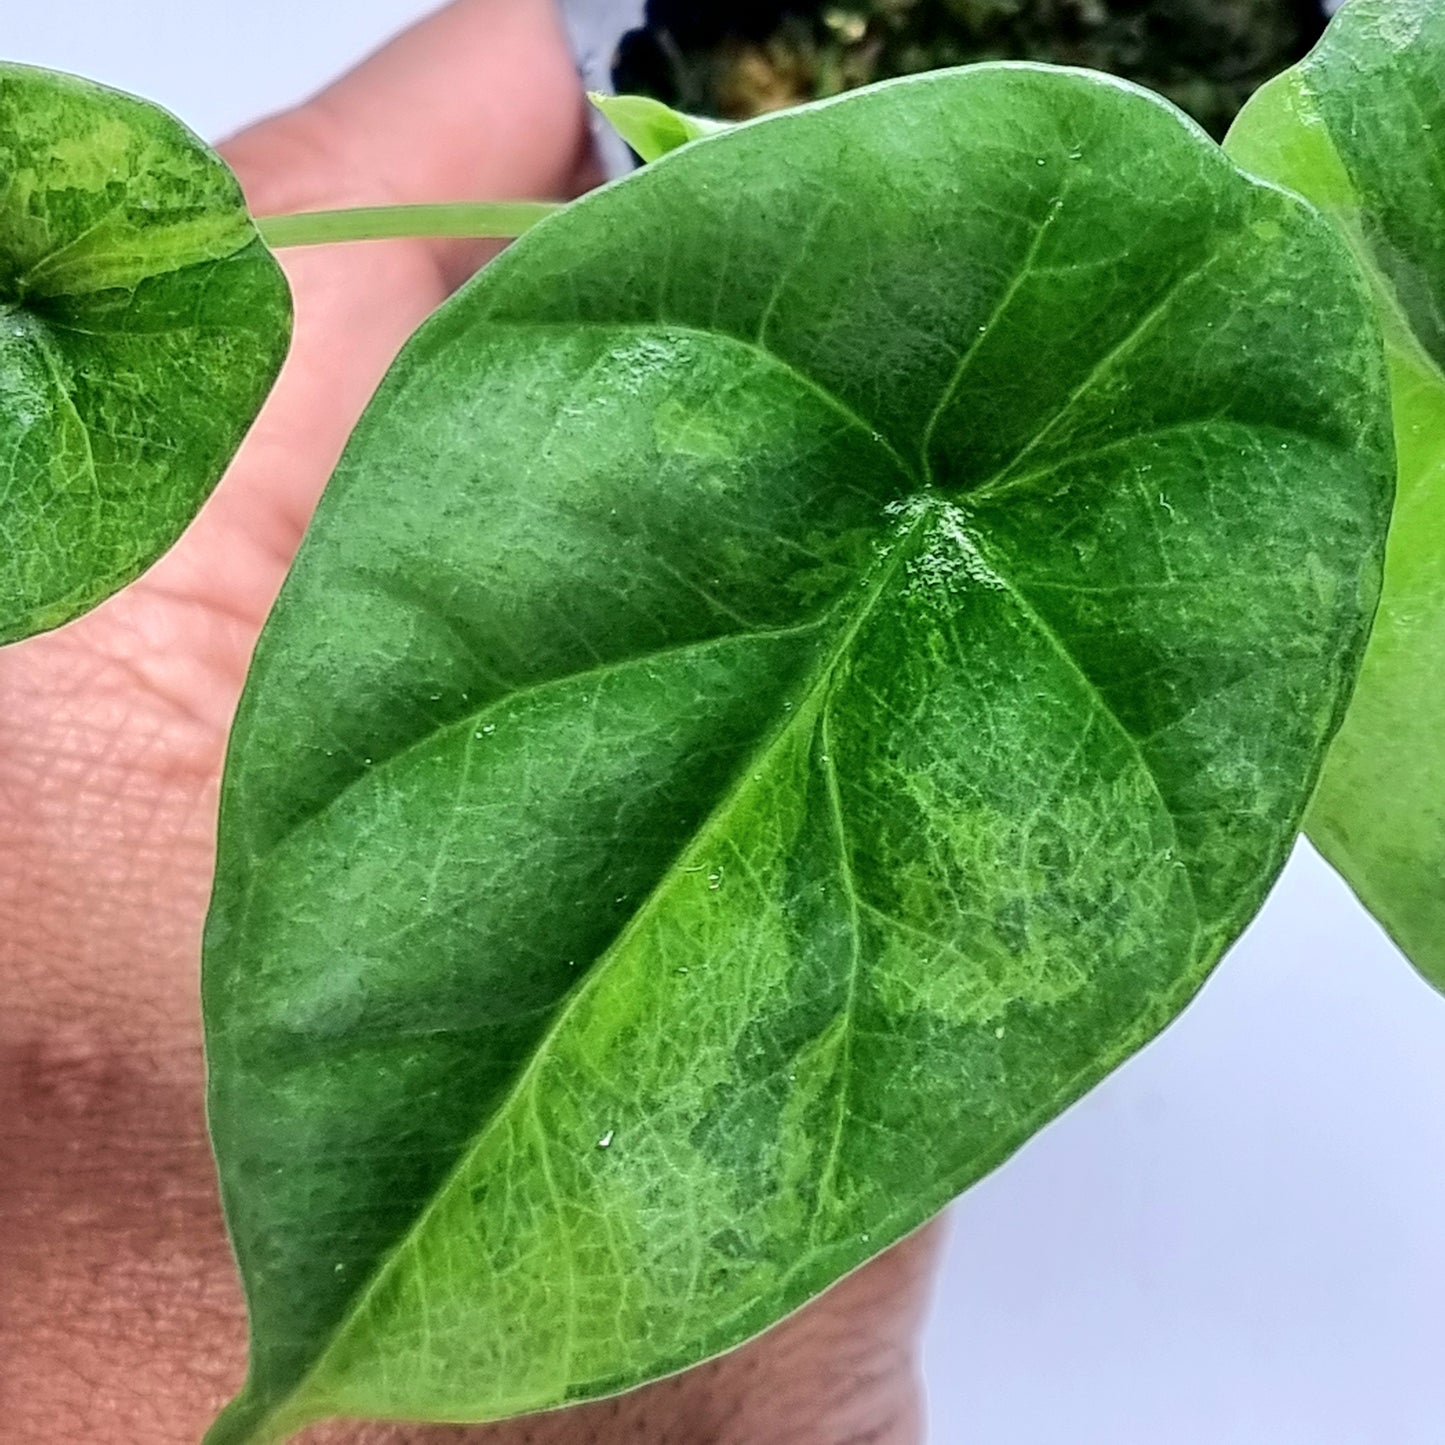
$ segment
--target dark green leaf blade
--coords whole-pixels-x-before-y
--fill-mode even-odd
[[[237,184],[224,163],[169,115],[146,103],[75,78],[11,64],[0,64],[0,497],[0,644],[67,622],[134,578],[174,542],[214,486],[274,381],[290,336],[290,299],[281,271],[257,237]]]
[[[422,329],[363,418],[257,653],[229,768],[205,981],[215,1146],[254,1323],[252,1376],[213,1440],[267,1440],[325,1413],[487,1419],[620,1389],[722,1350],[764,1327],[925,1219],[1166,1024],[1253,912],[1285,857],[1356,667],[1373,602],[1393,468],[1379,339],[1348,253],[1295,199],[1246,178],[1175,112],[1128,87],[1078,74],[998,65],[902,82],[698,142],[545,223]]]
[[[1239,117],[1226,145],[1241,164],[1302,194],[1319,206],[1345,236],[1371,280],[1386,335],[1399,471],[1381,603],[1359,684],[1307,818],[1308,834],[1427,978],[1445,990],[1445,755],[1439,722],[1445,715],[1445,7],[1436,0],[1350,0],[1309,58],[1262,90]]]

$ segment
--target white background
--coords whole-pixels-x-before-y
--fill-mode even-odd
[[[933,1445],[1439,1445],[1445,1438],[1445,1002],[1420,983],[1329,871],[1303,847],[1259,919],[1185,1018],[954,1208],[950,1248],[926,1344]],[[344,5],[264,0],[233,6],[187,0],[10,0],[0,24],[0,56],[82,73],[159,100],[211,138],[301,96],[428,7],[419,0],[348,0]]]

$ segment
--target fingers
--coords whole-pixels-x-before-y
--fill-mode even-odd
[[[444,200],[566,198],[581,189],[590,152],[581,89],[553,0],[460,0],[408,30],[308,103],[242,134],[223,147],[258,214],[343,206]],[[452,286],[479,263],[486,250],[475,243],[425,243],[421,246],[443,263]]]
[[[411,29],[309,103],[248,130],[223,147],[256,214],[433,200],[541,198],[574,194],[586,181],[590,150],[581,89],[552,0],[460,0]],[[360,413],[403,341],[496,246],[487,242],[411,240],[299,249],[281,253],[297,305],[293,348],[276,389],[223,486],[184,543],[148,580],[149,585],[259,624],[279,586],[316,501]]]

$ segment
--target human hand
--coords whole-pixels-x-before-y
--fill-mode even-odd
[[[245,1345],[241,1301],[222,1227],[204,1124],[197,978],[200,932],[210,884],[217,788],[225,739],[253,644],[326,477],[364,404],[405,336],[489,254],[479,243],[410,241],[294,252],[284,257],[298,306],[294,348],[274,395],[219,491],[178,546],[142,580],[72,627],[0,652],[0,1417],[13,1445],[177,1445],[198,1440],[213,1412],[238,1386]],[[582,97],[549,0],[463,0],[403,37],[313,103],[245,134],[224,149],[258,214],[371,203],[574,194],[591,180]],[[635,1440],[683,1442],[910,1442],[918,1437],[913,1351],[931,1255],[927,1234],[873,1264],[773,1332],[721,1361],[618,1400],[486,1431],[332,1425],[308,1437],[357,1445],[440,1440],[546,1445]]]

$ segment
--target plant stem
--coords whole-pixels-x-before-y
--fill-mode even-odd
[[[503,238],[517,237],[547,216],[562,208],[561,203],[517,201],[513,202],[471,202],[389,206],[313,212],[256,218],[256,224],[267,245],[276,248],[342,242],[425,237]]]

